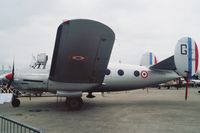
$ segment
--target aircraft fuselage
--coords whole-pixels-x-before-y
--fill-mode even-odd
[[[72,91],[72,90],[85,92],[92,91],[98,92],[107,91],[121,91],[126,90],[137,89],[159,84],[165,82],[175,79],[179,77],[180,77],[176,72],[167,70],[159,71],[153,71],[148,68],[149,67],[136,65],[121,64],[117,63],[119,64],[110,63],[103,82],[102,85],[96,84],[84,83],[64,83],[63,85],[55,87],[50,87],[49,80],[48,81],[49,71],[47,70],[36,70],[32,69],[31,71],[27,72],[19,72],[21,73],[16,72],[15,74],[15,78],[13,84],[14,87],[22,91],[29,91],[27,90],[36,91],[45,91],[56,92],[57,90],[68,91]]]

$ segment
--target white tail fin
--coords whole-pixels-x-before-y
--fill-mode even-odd
[[[192,38],[188,37],[182,37],[178,42],[175,49],[174,60],[175,64],[178,74],[184,77],[188,77],[189,79],[197,72],[198,66],[198,48],[196,43]]]
[[[151,52],[147,52],[143,54],[141,59],[140,64],[142,66],[151,66],[157,64],[157,59],[155,55]]]

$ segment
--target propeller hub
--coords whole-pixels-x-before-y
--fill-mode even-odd
[[[12,80],[13,78],[13,74],[11,73],[9,73],[5,75],[5,78],[9,80]]]

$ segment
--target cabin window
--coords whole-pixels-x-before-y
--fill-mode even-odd
[[[140,75],[140,72],[136,70],[135,72],[134,70],[134,76],[137,77]]]
[[[106,75],[110,75],[111,71],[108,69],[106,69],[105,74]]]
[[[123,74],[124,76],[124,71],[120,69],[119,71],[118,69],[118,75],[122,76]]]

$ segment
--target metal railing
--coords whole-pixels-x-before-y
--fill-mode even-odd
[[[40,130],[25,124],[20,123],[14,120],[9,119],[0,115],[0,133],[44,133]]]
[[[14,90],[10,88],[7,88],[0,86],[0,93],[14,93]]]

